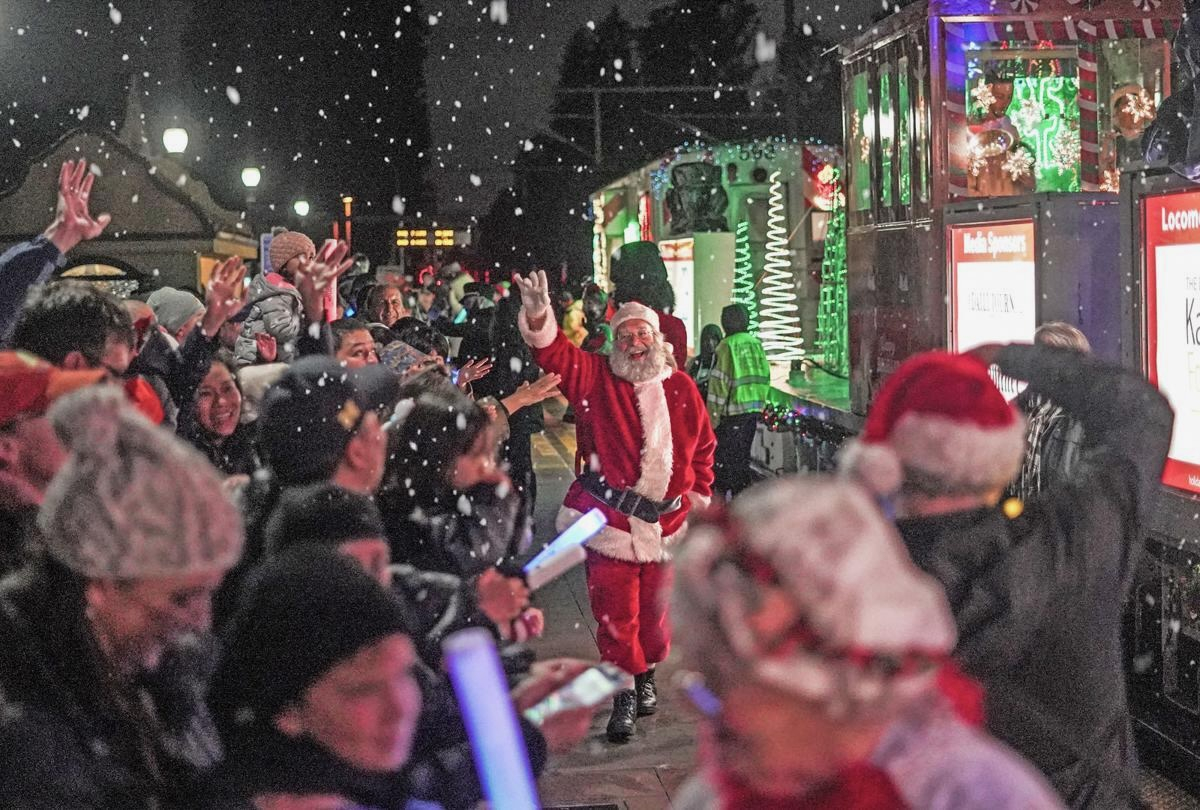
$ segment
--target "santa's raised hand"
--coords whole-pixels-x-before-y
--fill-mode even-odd
[[[525,314],[531,325],[542,318],[549,311],[551,304],[547,276],[544,270],[533,270],[528,276],[524,277],[515,273],[513,279],[519,290]]]

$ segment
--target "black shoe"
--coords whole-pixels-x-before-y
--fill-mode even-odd
[[[616,693],[612,712],[606,730],[608,742],[623,743],[628,742],[633,735],[637,714],[637,693],[633,690],[623,690]]]
[[[657,710],[657,693],[655,681],[655,671],[652,667],[644,673],[635,677],[635,689],[637,700],[637,713],[638,717],[653,715]]]

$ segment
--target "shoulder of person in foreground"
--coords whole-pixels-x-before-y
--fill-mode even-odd
[[[1008,747],[980,731],[967,726],[944,710],[917,732],[917,739],[882,765],[910,807],[922,810],[1059,810],[1065,807],[1061,799],[1037,770]]]
[[[100,810],[115,798],[110,794],[114,785],[129,781],[129,776],[112,758],[106,742],[100,739],[93,741],[90,756],[79,736],[84,730],[71,728],[64,718],[43,710],[6,703],[0,694],[0,807],[27,810]]]

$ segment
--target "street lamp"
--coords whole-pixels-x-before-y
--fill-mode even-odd
[[[261,171],[256,167],[245,167],[241,173],[241,180],[245,187],[252,189],[258,186],[261,180]]]
[[[172,127],[164,130],[162,140],[164,147],[168,153],[175,154],[183,153],[186,149],[189,141],[189,137],[187,131],[180,127]]]
[[[294,202],[293,209],[297,216],[302,217],[306,217],[310,212],[310,205],[308,201],[303,199],[299,199]]]

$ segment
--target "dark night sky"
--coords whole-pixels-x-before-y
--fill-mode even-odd
[[[600,20],[614,4],[613,0],[507,0],[508,25],[501,25],[491,20],[489,0],[427,0],[427,10],[442,13],[431,30],[427,67],[435,159],[433,178],[443,219],[461,221],[485,211],[497,192],[512,181],[504,166],[525,139],[535,133],[552,100],[555,74],[572,31],[591,20]],[[839,39],[867,23],[879,0],[799,0],[798,24],[807,23],[828,39]],[[758,0],[765,34],[777,39],[782,27],[782,0]],[[627,19],[640,23],[656,4],[642,0],[615,0]]]

